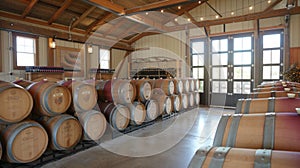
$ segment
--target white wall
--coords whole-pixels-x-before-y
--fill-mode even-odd
[[[291,17],[290,24],[290,35],[291,33],[290,42],[290,47],[300,47],[300,30],[299,32],[300,28],[300,14],[296,15],[292,15]]]

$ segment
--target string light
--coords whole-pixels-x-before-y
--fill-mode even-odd
[[[234,12],[231,12],[231,15],[234,15]]]
[[[178,6],[178,9],[181,9],[181,6]]]
[[[189,22],[192,20],[189,18],[186,20]]]
[[[269,5],[272,1],[270,0],[268,0]]]
[[[161,9],[161,13],[164,13],[164,11],[165,10]]]
[[[150,13],[146,12],[146,16],[147,15]]]
[[[197,2],[200,4],[203,2],[199,1]]]
[[[250,5],[249,10],[252,10],[253,8],[253,6],[251,6]]]
[[[215,18],[218,19],[219,17],[219,15],[216,15]]]
[[[176,18],[173,20],[177,22],[179,20]]]
[[[202,17],[199,19],[202,21],[205,19]]]

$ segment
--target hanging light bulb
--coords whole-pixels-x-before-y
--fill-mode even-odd
[[[232,10],[231,15],[234,15],[234,12]]]
[[[164,13],[164,11],[165,10],[161,9],[161,13]]]
[[[250,5],[249,10],[253,10],[253,6],[251,6]]]
[[[272,1],[270,0],[268,0],[269,5]]]
[[[177,22],[179,20],[176,18],[173,20]]]
[[[202,17],[199,19],[202,21],[205,19]]]
[[[192,20],[189,18],[186,20],[189,22]]]
[[[219,15],[216,15],[215,18],[218,19],[219,17]]]
[[[178,6],[178,9],[181,9],[181,6]]]

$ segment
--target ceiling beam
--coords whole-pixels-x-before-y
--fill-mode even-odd
[[[166,32],[167,31],[167,27],[162,24],[158,22],[156,21],[158,20],[153,20],[153,19],[146,15],[146,16],[138,14],[130,16],[125,16],[125,18],[126,18],[137,23],[144,25],[148,27],[150,27],[162,32]]]
[[[22,18],[25,18],[30,12],[34,6],[38,1],[39,0],[32,0],[28,5],[25,10],[24,10],[22,14]]]
[[[265,12],[271,10],[278,4],[283,0],[276,0],[276,1],[272,3],[269,7],[264,10]]]
[[[120,34],[117,38],[119,39],[123,39],[128,36],[129,36],[132,31],[135,30],[136,30],[140,27],[142,26],[138,24],[137,24],[133,26],[132,26],[128,29]]]
[[[109,34],[114,31],[118,28],[120,28],[121,25],[124,24],[124,20],[122,19],[123,20],[118,20],[118,22],[114,25],[112,25],[112,28],[111,28],[107,31],[104,33],[103,32],[104,37],[109,36],[107,35],[111,35]]]
[[[289,10],[285,9],[270,10],[270,11],[254,13],[240,16],[237,16],[220,19],[213,20],[209,20],[198,22],[197,21],[197,26],[201,27],[205,27],[209,26],[226,24],[233,23],[241,22],[245,21],[261,19],[276,17],[280,16],[284,16],[288,14],[300,14],[300,7],[296,7]],[[170,31],[174,31],[185,30],[186,27],[190,28],[195,26],[193,25],[195,24],[184,24],[186,25],[174,26],[170,27],[169,30]]]
[[[95,5],[100,8],[109,12],[111,12],[122,15],[125,14],[125,8],[123,6],[116,4],[111,1],[107,0],[83,0],[89,2]]]
[[[211,5],[208,1],[204,2],[216,13],[219,17],[222,17],[222,15]]]
[[[69,7],[69,6],[72,2],[74,0],[65,0],[61,7],[55,12],[53,16],[49,19],[48,24],[50,25],[63,13],[65,9]]]
[[[93,6],[91,7],[84,12],[72,25],[72,29],[75,27],[84,19],[92,12],[98,7],[95,6]]]
[[[181,4],[191,2],[194,0],[162,0],[164,1],[160,1],[152,3],[142,6],[135,7],[130,9],[128,9],[124,12],[127,14],[130,14],[139,12],[153,10],[162,8],[166,8],[172,6]]]
[[[155,32],[144,32],[142,33],[141,33],[129,40],[129,44],[131,44],[140,39],[146,36],[154,35],[159,34],[161,33]]]
[[[94,21],[87,29],[86,32],[87,35],[91,33],[95,28],[106,23],[106,20],[113,16],[115,14],[111,13],[108,13],[107,11],[106,15],[99,20]]]

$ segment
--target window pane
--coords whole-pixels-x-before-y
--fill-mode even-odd
[[[103,69],[109,69],[109,63],[106,61],[101,61],[100,64],[100,68]]]
[[[213,67],[212,70],[212,78],[215,79],[227,79],[227,67]]]
[[[234,79],[251,79],[251,67],[234,67]]]
[[[17,53],[17,66],[34,66],[34,54],[22,53]]]
[[[249,94],[251,90],[251,82],[234,82],[233,86],[234,90],[233,90],[235,94]]]
[[[212,51],[215,52],[221,52],[228,51],[228,40],[226,39],[223,39],[219,40],[212,40]]]
[[[192,52],[193,54],[198,53],[204,53],[204,42],[192,42]]]
[[[264,50],[263,53],[263,64],[279,64],[280,62],[280,50]]]
[[[227,65],[228,63],[228,55],[227,53],[224,53],[220,54],[213,54],[212,57],[212,65]]]
[[[279,48],[280,46],[280,34],[272,34],[270,35],[264,35],[263,38],[263,48]]]
[[[204,90],[204,81],[199,81],[199,86],[200,84],[199,91],[200,92],[202,92],[203,94]]]
[[[266,50],[264,51],[263,52],[263,64],[271,64],[272,60],[271,57],[271,50]]]
[[[194,68],[192,69],[193,73],[192,71],[193,75],[193,78],[196,79],[204,79],[204,68],[202,67],[198,68]]]
[[[241,37],[237,38],[234,38],[234,49],[235,51],[240,50],[251,50],[252,42],[251,44],[252,40],[251,37]]]
[[[236,52],[238,53],[234,53],[234,65],[248,65],[252,63],[252,61],[251,52]]]
[[[99,52],[100,68],[103,69],[109,69],[110,67],[109,68],[110,58],[110,50],[106,49],[100,49]]]
[[[227,93],[227,82],[225,81],[220,81],[220,93]]]
[[[234,88],[233,92],[237,94],[241,94],[242,93],[241,86],[241,82],[234,82],[234,84],[233,88]]]
[[[245,94],[249,94],[251,91],[251,82],[242,82],[242,93]]]
[[[272,73],[271,75],[272,79],[279,79],[280,77],[280,66],[273,66],[271,67]]]
[[[219,81],[213,81],[212,84],[212,92],[215,93],[219,93],[219,90],[220,86]]]
[[[264,66],[263,69],[263,79],[271,79],[271,66]]]
[[[192,61],[192,66],[204,66],[204,55],[192,55],[193,63]]]
[[[280,66],[264,66],[263,69],[263,79],[279,79],[280,77]]]

